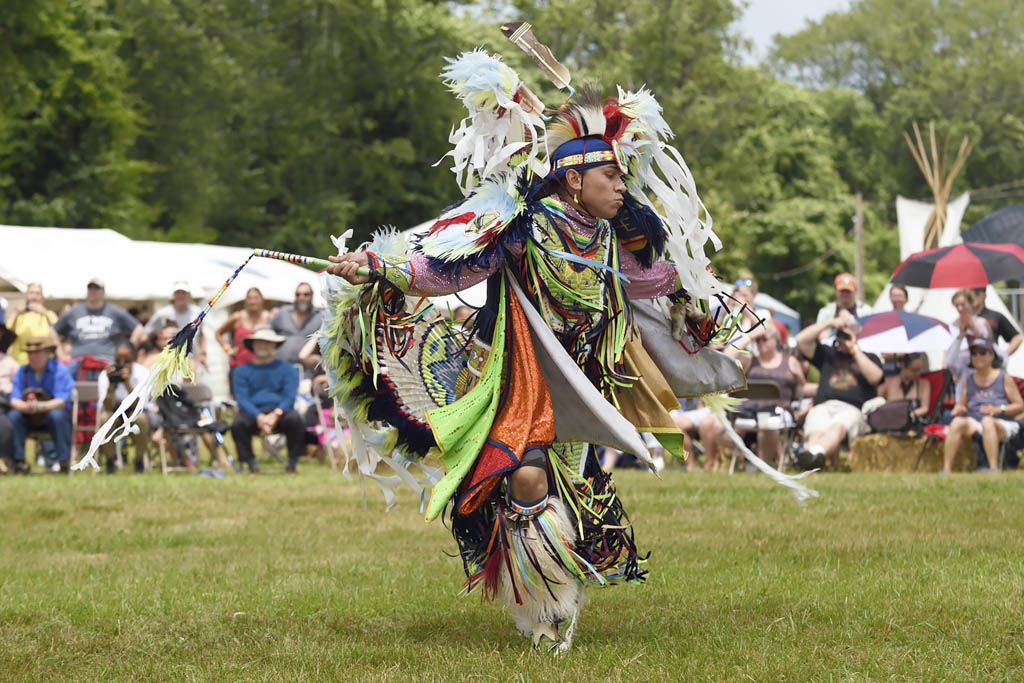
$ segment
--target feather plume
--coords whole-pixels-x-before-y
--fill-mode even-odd
[[[559,108],[547,129],[548,148],[552,152],[565,142],[580,137],[591,135],[604,136],[607,124],[603,111],[603,105],[600,92],[593,85],[585,85],[580,88],[570,101]]]
[[[626,189],[657,213],[667,232],[666,248],[675,266],[683,287],[696,298],[706,300],[723,290],[723,286],[710,270],[710,261],[704,251],[709,240],[715,250],[721,249],[721,242],[712,229],[712,218],[697,193],[695,180],[678,149],[665,142],[674,136],[663,116],[661,107],[651,92],[643,87],[635,92],[626,92],[620,87],[618,91],[619,112],[632,120],[620,140],[620,148],[626,157],[629,170]]]
[[[544,170],[539,160],[544,152],[544,123],[538,101],[522,84],[517,73],[496,57],[478,49],[464,53],[455,59],[446,58],[447,64],[440,75],[449,89],[458,96],[466,107],[468,115],[450,132],[449,141],[455,146],[442,160],[450,155],[453,161],[452,170],[464,195],[469,195],[476,184],[497,174],[528,167],[541,175]]]

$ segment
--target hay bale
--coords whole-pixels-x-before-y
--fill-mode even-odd
[[[919,453],[926,440],[923,436],[911,438],[882,434],[868,434],[855,439],[850,449],[848,463],[853,472],[912,472]],[[919,472],[937,472],[942,468],[943,458],[943,442],[933,441],[927,444],[918,469]],[[976,451],[972,441],[968,439],[961,444],[952,466],[953,471],[973,471],[976,463]]]

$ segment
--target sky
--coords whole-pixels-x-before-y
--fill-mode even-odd
[[[810,20],[817,20],[826,14],[835,11],[845,11],[849,6],[849,0],[749,0],[748,9],[736,25],[740,33],[754,42],[752,54],[746,56],[744,61],[751,64],[756,64],[765,56],[775,33],[789,34],[797,32]]]

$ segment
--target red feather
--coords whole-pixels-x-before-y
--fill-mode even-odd
[[[606,120],[606,126],[603,138],[606,142],[610,142],[614,140],[619,140],[626,130],[632,119],[622,113],[618,101],[614,98],[609,98],[603,108],[603,113]]]

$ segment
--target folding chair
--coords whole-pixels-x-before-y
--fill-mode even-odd
[[[99,401],[98,382],[94,381],[79,380],[75,383],[72,393],[72,406],[71,410],[72,428],[70,464],[74,465],[78,458],[78,434],[89,434],[89,442],[99,427],[96,420],[91,424],[80,424],[79,419],[79,407]]]
[[[783,389],[778,383],[768,380],[749,379],[745,389],[731,393],[731,397],[744,399],[748,401],[765,402],[770,401],[783,402]],[[784,420],[788,422],[779,430],[780,438],[780,454],[777,469],[782,470],[785,464],[784,460],[792,442],[795,431],[795,419],[791,411],[787,407],[782,407]],[[762,428],[763,417],[766,414],[762,411],[757,413],[753,422],[737,426],[756,431]],[[734,450],[729,470],[732,474],[737,457]]]
[[[941,421],[942,412],[945,408],[946,398],[952,391],[953,385],[952,376],[948,369],[944,369],[921,374],[921,378],[929,381],[931,398],[929,410],[922,421],[925,425],[935,424]],[[925,440],[916,459],[913,470],[914,472],[918,471],[920,463],[929,444],[944,440],[944,436],[925,430]]]
[[[161,473],[165,475],[175,471],[189,471],[188,467],[176,465],[169,465],[167,461],[167,440],[175,436],[194,436],[198,437],[209,432],[204,416],[200,415],[198,419],[187,425],[175,424],[165,419],[163,426],[165,437],[160,444]],[[213,400],[212,391],[208,385],[185,384],[177,388],[185,400],[200,409],[203,404]],[[235,467],[228,458],[226,464]],[[219,444],[222,449],[224,444]],[[221,455],[226,458],[226,453]]]

